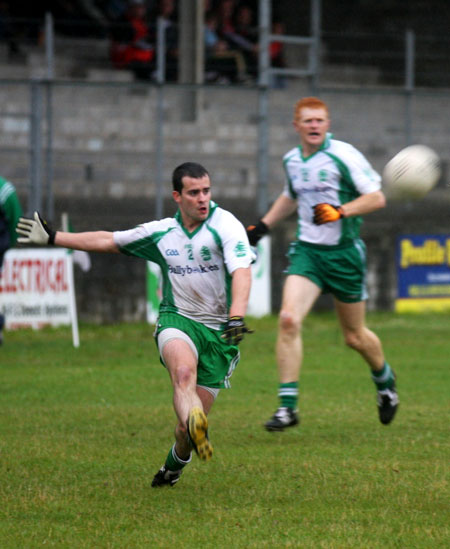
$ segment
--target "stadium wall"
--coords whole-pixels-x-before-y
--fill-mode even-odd
[[[153,218],[155,214],[155,183],[157,144],[156,87],[132,84],[76,83],[59,82],[52,89],[52,135],[51,166],[55,212],[53,223],[57,226],[62,212],[68,212],[75,230],[122,229]],[[436,149],[443,159],[444,175],[438,187],[421,203],[389,204],[385,210],[367,216],[362,230],[369,250],[369,308],[374,309],[392,309],[396,291],[395,240],[399,233],[445,233],[450,195],[446,184],[447,178],[449,119],[447,93],[422,90],[410,97],[401,90],[327,87],[318,94],[330,104],[333,130],[337,138],[350,141],[362,151],[379,172],[387,160],[410,141],[425,143]],[[164,91],[163,178],[165,185],[164,214],[171,215],[174,211],[170,195],[170,174],[174,166],[189,159],[204,163],[212,175],[215,200],[233,212],[246,224],[257,219],[258,167],[258,90],[216,87],[202,90],[198,95],[198,110],[196,120],[186,121],[183,116],[183,95],[187,89],[173,86]],[[96,254],[92,259],[92,270],[86,274],[76,269],[76,284],[79,315],[82,320],[99,322],[145,319],[145,266],[142,260]],[[0,158],[3,174],[17,185],[26,206],[30,201],[30,84],[23,83],[0,83]],[[305,84],[290,81],[286,88],[271,91],[267,129],[269,138],[268,193],[269,203],[278,195],[283,183],[280,157],[297,143],[291,124],[293,103],[300,97],[311,93]],[[295,219],[273,232],[273,309],[279,308],[282,280],[280,275],[286,264],[285,251],[295,232]],[[46,118],[42,119],[43,180],[46,174]],[[318,302],[318,308],[331,307],[331,301],[325,297]]]

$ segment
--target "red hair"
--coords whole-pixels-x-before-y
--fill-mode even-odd
[[[315,97],[305,97],[296,102],[294,108],[294,119],[299,118],[301,110],[304,108],[317,109],[324,109],[328,118],[329,113],[327,104],[323,101]]]

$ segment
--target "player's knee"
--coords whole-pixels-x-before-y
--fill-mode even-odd
[[[298,334],[301,328],[301,323],[299,319],[294,316],[291,312],[281,309],[279,317],[279,322],[280,330],[287,334]]]
[[[192,384],[195,384],[195,372],[190,366],[186,365],[180,365],[176,370],[174,377],[174,384],[181,387],[185,387]]]
[[[344,336],[345,342],[346,345],[351,348],[358,351],[362,349],[363,345],[363,341],[362,334],[359,332],[346,332]]]

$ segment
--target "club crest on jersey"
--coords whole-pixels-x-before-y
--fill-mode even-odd
[[[180,255],[177,249],[166,249],[165,252],[166,255],[169,256],[178,256]]]
[[[309,169],[303,168],[302,167],[301,172],[302,179],[304,182],[308,182],[310,179],[310,174]]]
[[[200,253],[201,256],[204,261],[208,261],[211,260],[211,253],[210,249],[206,246],[202,246]]]
[[[326,182],[328,179],[328,171],[323,169],[318,172],[318,177],[320,182]]]
[[[247,248],[244,242],[240,241],[235,245],[234,252],[236,256],[237,257],[245,257],[247,254]]]

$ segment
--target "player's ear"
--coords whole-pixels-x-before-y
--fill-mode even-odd
[[[175,202],[178,203],[179,203],[181,199],[181,195],[178,191],[174,190],[172,192],[172,196]]]

